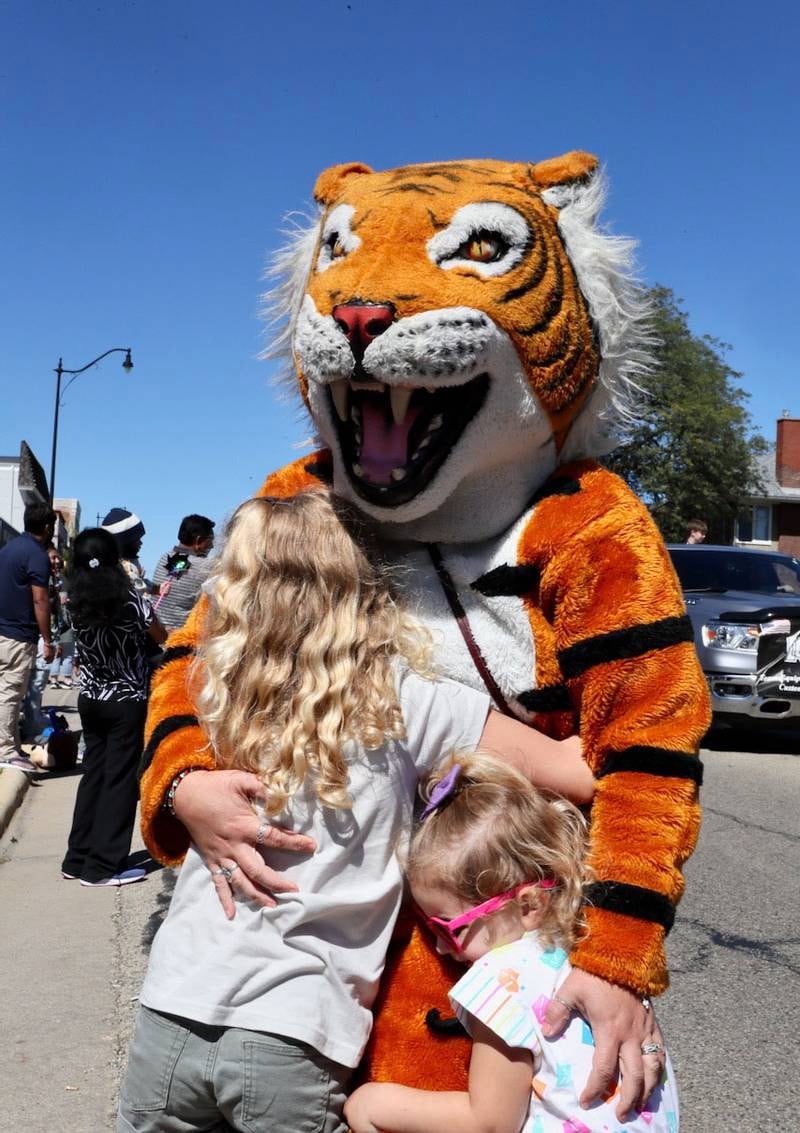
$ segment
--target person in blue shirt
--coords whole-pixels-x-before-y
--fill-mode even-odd
[[[38,638],[42,636],[44,662],[51,663],[55,655],[51,637],[49,590],[50,563],[46,549],[53,537],[56,515],[47,504],[28,504],[24,514],[24,533],[11,540],[0,552],[0,765],[15,768],[31,775],[38,770],[20,747],[19,718],[20,707],[26,691],[30,672],[35,660]]]

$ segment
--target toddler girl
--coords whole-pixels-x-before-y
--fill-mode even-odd
[[[545,1041],[540,1027],[549,1003],[570,971],[567,953],[580,931],[581,892],[586,879],[583,860],[585,825],[579,811],[568,802],[542,794],[515,769],[481,753],[456,756],[458,761],[432,776],[431,800],[410,848],[406,869],[414,900],[442,951],[471,966],[449,993],[456,1014],[473,1039],[468,1092],[429,1092],[387,1083],[367,1084],[354,1092],[344,1110],[353,1133],[431,1133],[457,1129],[463,1133],[673,1133],[678,1129],[678,1107],[671,1065],[660,1048],[645,1056],[660,1058],[665,1072],[642,1112],[622,1125],[614,1117],[614,1093],[589,1110],[582,1110],[577,1099],[591,1067],[593,1041],[589,1026],[575,1014],[559,1040]]]
[[[164,1132],[218,1129],[339,1132],[348,1079],[361,1058],[370,1031],[372,1007],[403,890],[397,855],[410,830],[417,784],[448,751],[482,742],[502,749],[532,777],[588,802],[593,782],[575,744],[560,745],[489,710],[488,696],[445,680],[427,679],[427,641],[397,604],[362,530],[323,492],[310,492],[285,500],[258,497],[235,512],[223,551],[207,584],[209,605],[191,693],[219,766],[255,771],[268,789],[268,814],[283,826],[314,839],[307,857],[271,850],[269,858],[298,888],[277,894],[271,909],[239,901],[235,918],[228,921],[218,902],[214,884],[238,885],[234,864],[211,872],[193,846],[184,861],[168,914],[154,941],[121,1098],[118,1130]]]

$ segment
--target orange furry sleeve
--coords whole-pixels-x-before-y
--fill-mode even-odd
[[[187,677],[207,607],[207,598],[201,597],[184,626],[169,636],[165,651],[152,678],[145,735],[144,770],[140,785],[142,835],[147,849],[153,857],[167,865],[179,865],[188,848],[188,831],[162,807],[165,796],[175,776],[187,767],[215,768],[214,756],[200,727],[187,688]],[[322,452],[289,465],[266,480],[259,494],[285,497],[319,484],[327,463],[327,454]]]
[[[539,597],[543,613],[553,627],[558,664],[571,701],[579,710],[585,755],[598,780],[591,816],[590,861],[596,879],[588,893],[587,917],[589,932],[570,957],[576,966],[643,994],[659,994],[669,984],[663,945],[684,886],[681,867],[695,846],[699,825],[698,787],[702,773],[696,751],[710,721],[709,699],[677,579],[668,554],[648,512],[617,477],[588,463],[561,470],[561,483],[572,483],[576,490],[547,497],[538,505],[520,545],[521,560],[538,565],[540,575]]]

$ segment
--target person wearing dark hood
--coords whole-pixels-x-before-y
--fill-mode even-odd
[[[121,564],[133,587],[138,593],[147,595],[152,592],[152,587],[146,577],[138,557],[146,531],[144,525],[138,515],[124,508],[114,508],[108,512],[103,521],[102,528],[115,537]]]

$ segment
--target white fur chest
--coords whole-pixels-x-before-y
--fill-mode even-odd
[[[504,565],[516,566],[519,538],[531,515],[527,513],[502,535],[481,543],[438,545],[446,568],[452,579],[469,622],[472,634],[495,681],[508,700],[535,686],[535,645],[528,617],[520,597],[487,597],[472,588],[472,583],[491,570]],[[471,657],[426,546],[398,545],[399,581],[410,609],[432,632],[436,649],[435,660],[442,674],[474,688],[485,690],[485,685]]]

